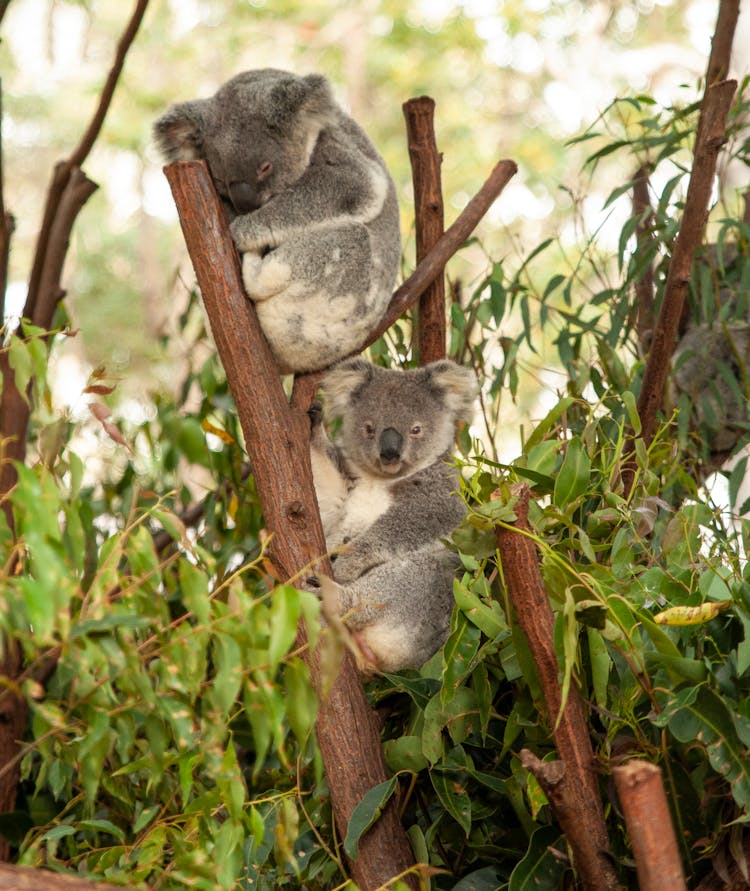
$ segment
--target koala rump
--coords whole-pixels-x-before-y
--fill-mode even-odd
[[[154,124],[155,139],[167,161],[205,159],[230,220],[234,241],[243,255],[243,277],[247,294],[256,304],[259,320],[282,372],[318,370],[359,349],[379,321],[389,301],[398,270],[400,255],[399,215],[395,187],[384,162],[360,126],[336,104],[326,78],[315,74],[302,77],[276,68],[242,72],[222,86],[213,97],[174,104]]]
[[[314,416],[311,452],[315,485],[328,548],[333,552],[334,581],[325,582],[322,589],[358,642],[368,668],[387,672],[421,665],[442,645],[448,634],[453,603],[452,586],[458,559],[442,542],[460,522],[465,512],[455,468],[449,463],[458,419],[470,417],[477,386],[472,372],[445,360],[411,371],[388,370],[357,359],[340,363],[321,382],[327,418],[342,418],[335,446],[328,439],[319,413]]]

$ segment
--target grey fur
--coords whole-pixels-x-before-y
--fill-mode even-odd
[[[205,159],[228,214],[233,238],[243,257],[243,277],[248,296],[254,300],[263,329],[282,372],[318,370],[359,349],[379,321],[391,297],[400,259],[399,213],[395,187],[384,162],[360,126],[336,104],[326,79],[319,75],[300,76],[273,68],[244,72],[224,84],[212,98],[174,104],[156,121],[154,129],[157,144],[168,161]]]
[[[463,518],[465,508],[459,493],[456,469],[449,464],[457,420],[470,417],[477,386],[472,371],[445,360],[411,371],[386,370],[355,358],[342,363],[327,374],[322,383],[327,418],[340,417],[342,422],[335,447],[327,439],[321,423],[313,425],[312,453],[315,482],[328,548],[339,551],[333,564],[339,611],[371,665],[388,672],[421,665],[442,645],[448,634],[453,601],[452,582],[458,560],[439,539],[447,538]]]
[[[715,453],[731,451],[742,437],[747,435],[749,417],[748,404],[747,370],[750,365],[750,325],[742,323],[722,324],[699,324],[689,328],[678,344],[673,357],[674,380],[677,391],[688,395],[691,400],[695,425],[706,439],[710,451]]]

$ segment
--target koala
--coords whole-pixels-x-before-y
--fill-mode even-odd
[[[750,324],[738,323],[696,325],[688,329],[678,343],[673,355],[674,383],[677,393],[684,393],[690,398],[694,425],[703,433],[710,453],[730,452],[750,429],[748,407],[748,369],[750,365]]]
[[[259,321],[282,373],[318,370],[358,350],[379,321],[390,299],[400,260],[399,211],[395,187],[384,161],[360,126],[337,105],[325,77],[315,74],[304,76],[269,68],[243,72],[225,83],[213,97],[174,104],[156,121],[153,132],[166,161],[205,159],[228,215],[233,239],[243,258],[243,279],[248,296],[254,301]]]
[[[449,463],[457,420],[470,417],[477,386],[472,372],[445,359],[408,372],[384,369],[357,358],[335,365],[321,381],[326,417],[342,419],[335,445],[330,442],[319,414],[313,414],[311,448],[314,481],[328,548],[333,554],[334,582],[321,579],[324,598],[333,593],[335,610],[353,634],[367,671],[389,672],[420,666],[443,644],[448,635],[453,601],[452,584],[458,558],[442,543],[462,520],[465,512],[456,469]]]

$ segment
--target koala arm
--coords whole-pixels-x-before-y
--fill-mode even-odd
[[[329,227],[353,222],[366,223],[374,219],[382,210],[390,185],[389,176],[379,163],[324,131],[304,173],[291,187],[281,192],[255,211],[238,216],[230,225],[232,235],[239,250],[243,252],[273,250],[289,238],[309,232],[311,228],[322,226]]]
[[[355,580],[371,569],[398,556],[406,555],[441,537],[447,537],[461,521],[465,512],[463,501],[457,493],[458,483],[455,470],[445,463],[444,459],[394,485],[393,501],[388,510],[363,533],[348,542],[344,551],[337,556],[334,566],[334,574],[337,581],[345,583]]]

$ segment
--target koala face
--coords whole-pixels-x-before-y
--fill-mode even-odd
[[[339,439],[340,450],[352,470],[363,475],[381,478],[403,478],[429,466],[453,447],[456,420],[469,416],[475,394],[476,383],[472,372],[449,361],[436,362],[422,368],[408,371],[383,369],[357,359],[343,363],[332,370],[323,380],[323,390],[329,415],[342,417]]]
[[[155,138],[168,161],[204,159],[207,163],[218,192],[240,214],[255,210],[298,181],[307,168],[313,149],[322,129],[334,121],[339,113],[326,79],[319,75],[300,76],[276,69],[261,69],[240,74],[223,85],[212,98],[173,105],[155,124]]]

